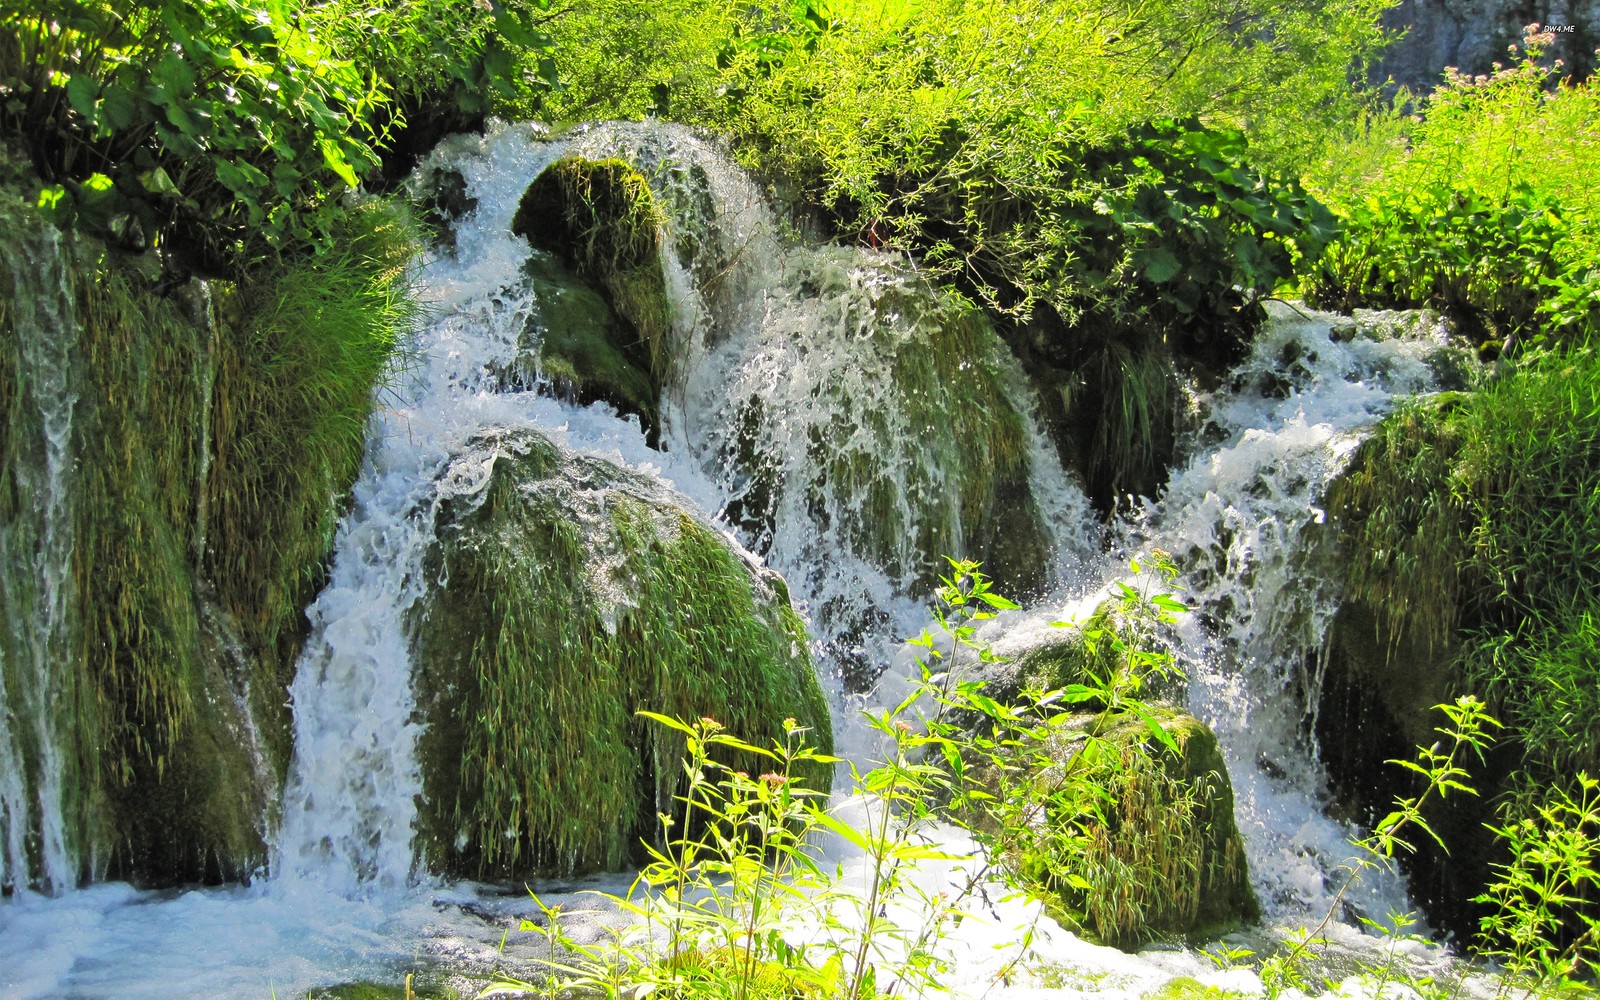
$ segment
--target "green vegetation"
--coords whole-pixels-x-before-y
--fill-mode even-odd
[[[207,707],[243,691],[280,771],[289,753],[281,694],[395,334],[412,320],[400,273],[416,242],[409,224],[353,189],[391,182],[429,138],[496,113],[561,120],[652,114],[717,130],[809,229],[912,259],[941,297],[925,340],[894,354],[896,392],[922,394],[920,445],[959,457],[954,479],[913,467],[899,479],[814,426],[806,443],[859,517],[841,530],[882,564],[963,544],[1013,587],[1030,587],[1043,527],[1018,496],[1027,472],[1022,415],[1002,406],[996,332],[1022,358],[1062,452],[1101,507],[1160,487],[1176,441],[1179,378],[1214,382],[1249,343],[1267,297],[1295,282],[1321,305],[1435,307],[1502,365],[1486,386],[1402,408],[1360,452],[1328,502],[1348,531],[1349,587],[1388,649],[1443,663],[1452,694],[1481,690],[1509,731],[1482,787],[1502,798],[1483,943],[1531,991],[1580,975],[1594,940],[1592,858],[1600,752],[1598,613],[1600,218],[1595,90],[1542,61],[1548,37],[1532,32],[1511,65],[1388,101],[1352,83],[1384,43],[1381,0],[783,2],[442,0],[0,3],[0,134],[32,164],[27,202],[69,230],[81,348],[71,640],[64,712],[80,742],[66,779],[83,839],[120,871],[186,878],[234,875],[262,850],[238,720]],[[807,856],[789,825],[835,827],[790,785],[739,777],[758,758],[807,771],[827,762],[798,733],[825,720],[793,612],[703,527],[618,488],[593,509],[519,486],[600,474],[536,444],[496,459],[520,476],[454,508],[420,642],[460,704],[432,727],[435,848],[473,874],[620,863],[672,801],[708,821],[663,832],[662,877],[732,880],[729,922],[656,960],[663,995],[739,992],[880,993],[871,896],[863,936],[834,956],[800,956],[755,933]],[[937,796],[990,839],[990,858],[1104,940],[1126,944],[1210,925],[1202,907],[1240,877],[1224,844],[1196,845],[1214,794],[1205,734],[1142,701],[1163,671],[1144,626],[1109,615],[1039,668],[1077,711],[1069,717],[929,681],[953,715],[875,720],[895,747],[885,767],[857,778],[898,804],[860,836],[875,867],[871,892],[892,892]],[[569,159],[533,183],[515,227],[603,290],[589,328],[545,336],[541,366],[581,398],[609,398],[653,428],[672,355],[659,255],[663,209],[627,163]],[[29,430],[16,336],[0,338],[0,517],[11,531],[27,498],[15,471]],[[915,946],[956,918],[930,905],[928,927],[886,931],[912,956],[897,978],[934,977]],[[1392,856],[1402,824],[1432,824],[1427,793],[1379,824],[1369,855]],[[762,465],[737,517],[770,528],[776,469]],[[992,597],[960,567],[943,592],[957,610]],[[775,415],[754,398],[737,405],[752,452]],[[678,780],[680,746],[721,751]],[[1418,764],[1441,799],[1457,764]],[[886,418],[866,400],[857,431],[885,435]],[[650,728],[631,712],[720,722]],[[39,229],[5,206],[8,243]],[[929,587],[937,573],[921,563],[892,570]],[[962,644],[974,615],[953,610],[946,626]],[[1013,813],[989,812],[967,771]],[[39,598],[19,581],[11,611]],[[191,274],[226,277],[199,295]],[[754,866],[776,850],[790,870]],[[987,718],[979,733],[939,728]]]
[[[428,576],[442,581],[419,609],[419,668],[429,726],[419,749],[431,804],[431,855],[444,868],[473,876],[620,868],[656,830],[656,815],[680,786],[678,736],[646,725],[632,714],[647,704],[666,707],[679,717],[714,716],[760,740],[779,737],[784,716],[801,719],[823,748],[831,741],[829,714],[812,669],[803,626],[788,604],[786,588],[746,566],[727,542],[682,512],[670,496],[609,463],[564,454],[540,436],[479,441],[494,468],[483,494],[450,502],[440,516],[441,546]],[[809,787],[827,789],[827,771],[803,769]],[[736,757],[721,763],[752,770],[759,762]]]
[[[157,248],[175,270],[237,277],[265,256],[335,239],[327,224],[339,214],[336,198],[376,172],[382,151],[405,124],[406,109],[438,105],[482,113],[493,101],[513,108],[550,84],[549,38],[538,29],[540,3],[495,5],[405,0],[379,6],[346,2],[251,5],[237,0],[116,4],[94,0],[0,4],[0,129],[24,143],[43,185],[37,197],[44,213],[128,249]]]
[[[1345,232],[1312,273],[1308,288],[1318,302],[1344,309],[1356,306],[1426,306],[1444,311],[1468,336],[1492,349],[1510,350],[1521,344],[1581,344],[1600,330],[1600,197],[1591,178],[1600,154],[1596,93],[1589,82],[1557,81],[1561,71],[1540,59],[1551,36],[1529,33],[1517,63],[1483,76],[1450,75],[1437,91],[1417,103],[1417,117],[1404,113],[1405,94],[1392,109],[1366,119],[1360,134],[1322,172],[1317,185],[1345,218]]]
[[[70,647],[56,651],[70,670],[63,688],[70,704],[69,821],[83,857],[93,851],[114,875],[155,882],[236,879],[265,861],[263,824],[272,778],[259,772],[258,752],[280,776],[289,756],[289,722],[281,694],[301,641],[302,610],[317,586],[343,496],[358,468],[372,392],[395,338],[413,314],[400,298],[400,268],[416,244],[408,226],[392,212],[371,205],[342,211],[331,223],[340,247],[258,269],[244,285],[189,286],[166,298],[151,293],[160,280],[154,261],[111,251],[89,237],[61,241],[69,300],[52,333],[74,346],[66,378],[77,396],[73,421],[75,543],[70,574]],[[31,406],[7,410],[4,520],[18,523],[17,465],[37,435]],[[39,222],[7,202],[3,235],[15,253],[46,269],[51,251],[26,235]],[[8,282],[5,289],[6,343],[17,344],[8,321],[21,311],[56,308]],[[22,403],[33,387],[12,375],[5,399]],[[267,745],[251,746],[244,710],[254,717]]]
[[[403,214],[379,202],[368,202],[343,211],[327,225],[334,240],[312,255],[279,259],[254,269],[248,279],[219,294],[210,421],[212,448],[201,529],[206,537],[204,572],[216,589],[217,600],[236,620],[248,649],[257,657],[261,718],[269,720],[276,764],[285,769],[289,758],[289,719],[278,694],[287,686],[303,634],[302,612],[319,589],[346,494],[359,471],[374,394],[397,342],[413,323],[416,305],[408,298],[404,268],[418,247],[418,236]]]
[[[1592,347],[1528,358],[1514,373],[1475,392],[1412,403],[1385,422],[1330,492],[1330,505],[1348,525],[1350,595],[1378,610],[1391,643],[1406,635],[1447,655],[1460,647],[1461,688],[1483,691],[1524,747],[1523,762],[1540,781],[1599,767],[1593,663],[1583,655],[1593,634],[1591,604],[1600,584],[1591,546],[1600,529],[1600,453],[1595,449],[1594,416],[1600,409],[1600,361]]]

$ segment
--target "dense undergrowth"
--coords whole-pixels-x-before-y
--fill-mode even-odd
[[[1451,73],[1433,94],[1413,100],[1402,92],[1392,106],[1361,121],[1348,147],[1318,170],[1315,183],[1344,218],[1343,234],[1311,273],[1308,290],[1317,302],[1332,307],[1428,307],[1444,311],[1467,336],[1493,350],[1514,351],[1519,345],[1560,346],[1585,343],[1600,330],[1600,198],[1592,179],[1600,157],[1599,104],[1591,84],[1562,77],[1561,68],[1543,57],[1552,36],[1530,29],[1521,46],[1512,46],[1510,63],[1481,74]]]

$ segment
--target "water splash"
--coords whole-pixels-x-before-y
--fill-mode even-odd
[[[1129,558],[1159,548],[1173,555],[1195,614],[1185,617],[1176,650],[1191,680],[1188,708],[1215,730],[1227,758],[1253,879],[1269,920],[1292,922],[1327,911],[1342,880],[1339,867],[1350,855],[1353,829],[1325,815],[1328,798],[1312,741],[1309,715],[1317,705],[1319,652],[1341,596],[1333,538],[1319,500],[1367,432],[1401,400],[1438,388],[1439,378],[1469,363],[1464,352],[1446,346],[1442,325],[1426,318],[1366,313],[1359,321],[1272,304],[1270,317],[1247,358],[1218,388],[1194,399],[1199,418],[1166,492],[1122,520],[1093,586],[1070,589],[1040,612],[1014,616],[987,632],[1002,654],[1014,655],[1052,639],[1049,619],[1085,619],[1104,596],[1106,584],[1126,577]],[[1399,879],[1369,879],[1348,901],[1376,920],[1409,909]]]
[[[10,320],[17,348],[16,385],[24,386],[21,423],[10,431],[22,438],[10,473],[21,505],[0,535],[0,600],[11,635],[0,646],[0,844],[0,887],[58,893],[76,885],[79,866],[70,832],[68,790],[75,772],[63,745],[70,694],[72,570],[74,502],[73,423],[78,400],[73,370],[79,328],[62,237],[53,226],[29,227],[7,255],[13,292]]]

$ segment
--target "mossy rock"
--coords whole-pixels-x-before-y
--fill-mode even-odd
[[[810,519],[834,551],[858,558],[881,571],[895,588],[910,594],[928,594],[948,568],[943,557],[953,553],[980,560],[1001,591],[1015,598],[1039,592],[1047,582],[1052,540],[1030,489],[1031,453],[1026,417],[1017,405],[1005,347],[984,315],[962,299],[930,287],[915,276],[871,260],[821,252],[792,262],[803,281],[780,324],[784,340],[750,340],[733,376],[740,382],[721,417],[732,430],[719,448],[721,462],[734,476],[727,516],[760,546],[785,519]],[[781,372],[772,367],[775,356],[790,368]],[[811,315],[818,302],[826,324]]]
[[[1116,676],[1126,678],[1129,667],[1127,656],[1109,638],[1092,643],[1087,640],[1092,633],[1118,634],[1126,644],[1150,642],[1135,635],[1135,626],[1142,632],[1169,628],[1153,621],[1138,623],[1128,620],[1129,612],[1114,598],[1106,598],[1086,619],[1065,624],[1050,623],[1048,630],[1038,628],[1039,620],[1021,623],[1001,635],[993,644],[996,661],[979,665],[980,674],[971,679],[984,681],[986,694],[1004,703],[1017,704],[1024,690],[1051,691],[1078,684],[1099,688]],[[1174,702],[1183,701],[1187,681],[1177,672],[1164,676],[1142,672],[1137,697]],[[1086,710],[1104,710],[1104,702],[1085,702],[1080,706]]]
[[[540,307],[522,333],[518,356],[507,370],[498,373],[502,384],[509,388],[532,388],[541,374],[558,397],[582,405],[604,400],[620,413],[636,415],[652,444],[658,436],[659,389],[651,377],[646,359],[639,359],[637,335],[618,317],[604,296],[550,255],[537,253],[528,265],[527,276]]]
[[[481,491],[444,502],[427,578],[439,581],[415,610],[419,704],[427,727],[418,750],[425,776],[421,828],[431,866],[453,874],[503,877],[621,867],[661,832],[657,813],[674,811],[682,747],[678,734],[635,716],[642,709],[688,719],[710,716],[747,741],[764,747],[781,734],[786,716],[812,728],[812,740],[825,749],[831,745],[830,715],[810,661],[805,631],[777,577],[748,563],[726,538],[686,513],[686,501],[648,479],[607,462],[566,453],[533,432],[484,435],[458,461],[489,472]],[[827,787],[827,772],[805,774],[812,787]],[[729,762],[752,771],[767,767],[751,760]]]
[[[563,263],[597,285],[617,314],[633,329],[631,361],[648,370],[659,383],[670,365],[671,308],[661,264],[664,218],[645,176],[625,161],[566,157],[550,165],[528,187],[513,218],[512,231],[528,239],[534,247],[555,254]]]
[[[1247,862],[1234,817],[1234,798],[1227,768],[1214,734],[1200,721],[1176,708],[1150,705],[1151,715],[1176,745],[1175,751],[1153,734],[1147,721],[1134,712],[1078,716],[1062,725],[1048,740],[1053,764],[1038,775],[1040,784],[1057,784],[1063,768],[1101,791],[1099,807],[1070,820],[1058,812],[1039,851],[1015,860],[1022,872],[1055,894],[1057,915],[1089,936],[1115,947],[1132,948],[1156,939],[1205,940],[1259,919],[1259,906],[1249,881]]]
[[[1145,994],[1141,1000],[1243,1000],[1246,994],[1202,983],[1191,977],[1176,977],[1157,989]]]
[[[439,977],[429,975],[426,982],[413,980],[409,987],[405,984],[390,984],[371,982],[355,982],[313,989],[308,994],[308,1000],[461,1000],[465,995],[460,990],[432,981]]]

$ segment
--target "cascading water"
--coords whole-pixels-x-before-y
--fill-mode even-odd
[[[17,460],[10,471],[21,504],[0,533],[0,601],[9,633],[0,644],[0,876],[0,888],[58,893],[76,885],[79,865],[69,838],[67,789],[73,763],[62,751],[63,714],[70,703],[70,656],[71,558],[74,546],[72,433],[77,390],[72,376],[78,325],[60,232],[47,225],[30,229],[24,243],[8,253],[15,304],[10,318],[16,341],[17,384],[26,387],[18,433]]]
[[[460,172],[475,206],[456,228],[454,251],[419,266],[415,282],[429,312],[380,398],[351,512],[340,530],[329,583],[307,614],[313,626],[294,682],[295,754],[267,882],[160,898],[117,886],[98,886],[40,906],[0,906],[0,950],[28,957],[0,970],[0,993],[30,996],[286,995],[319,984],[396,976],[419,960],[475,971],[497,963],[496,944],[528,906],[470,886],[440,887],[419,870],[412,837],[421,785],[407,613],[431,584],[426,557],[440,504],[484,489],[488,467],[461,457],[484,430],[532,428],[561,445],[660,478],[708,512],[720,512],[789,579],[797,602],[809,610],[830,672],[891,659],[890,638],[920,630],[928,543],[959,551],[976,543],[977,511],[1017,510],[1052,618],[1067,604],[1092,604],[1132,550],[1160,546],[1180,556],[1199,615],[1184,637],[1195,712],[1216,729],[1228,751],[1252,867],[1272,915],[1299,921],[1327,899],[1323,879],[1342,854],[1345,829],[1323,818],[1303,732],[1303,668],[1336,596],[1320,586],[1315,554],[1316,497],[1367,427],[1399,396],[1429,389],[1427,338],[1334,341],[1326,324],[1277,314],[1253,356],[1222,389],[1201,400],[1206,419],[1164,498],[1118,532],[1112,555],[1102,555],[1103,532],[1037,430],[1016,365],[987,328],[929,307],[931,292],[900,263],[877,254],[790,244],[752,183],[700,139],[676,127],[604,126],[552,140],[525,125],[447,144],[427,169]],[[554,399],[542,376],[508,390],[503,375],[527,355],[526,331],[546,321],[525,271],[531,247],[508,230],[524,188],[547,165],[567,153],[637,163],[670,213],[663,265],[674,310],[672,383],[663,395],[661,450],[649,447],[638,419]],[[1113,973],[1101,992],[1133,996],[1161,981],[1175,959],[1114,953],[1041,932],[1047,960]],[[988,932],[969,926],[956,992],[976,996],[995,970],[977,942],[1001,942],[1036,915],[1013,908]],[[1034,615],[1010,615],[989,634],[1000,644],[1024,642],[1039,627]],[[12,809],[8,759],[25,741],[0,731],[0,804]],[[928,366],[929,336],[968,352],[953,372]],[[973,485],[998,461],[1017,470],[1008,492],[987,495]],[[974,404],[1000,411],[986,425],[957,424]],[[1190,975],[1204,965],[1191,957],[1178,963]],[[1009,995],[1049,995],[1035,984]]]

